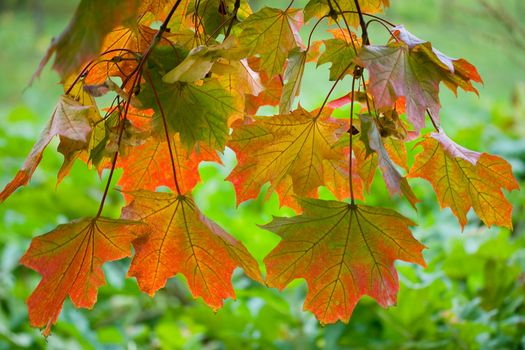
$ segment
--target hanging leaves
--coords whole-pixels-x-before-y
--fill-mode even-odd
[[[131,256],[130,243],[135,248],[128,276],[135,277],[141,290],[152,295],[178,273],[185,277],[192,295],[217,310],[226,298],[235,297],[231,279],[233,271],[240,266],[252,280],[262,282],[258,264],[242,243],[200,213],[190,194],[199,180],[198,166],[201,161],[220,161],[219,152],[230,146],[239,162],[227,179],[233,183],[238,203],[256,197],[266,183],[277,193],[281,204],[303,214],[289,218],[277,218],[263,227],[282,237],[275,249],[265,258],[268,285],[282,290],[295,278],[304,278],[309,286],[304,308],[313,312],[322,323],[347,322],[358,300],[364,295],[372,296],[384,307],[395,304],[399,283],[393,261],[400,260],[424,265],[422,246],[409,232],[413,222],[392,210],[362,204],[379,168],[390,195],[403,195],[415,209],[417,201],[407,179],[419,177],[431,182],[442,208],[449,207],[464,227],[471,207],[485,224],[512,228],[512,206],[501,191],[519,189],[508,162],[496,156],[469,150],[453,142],[439,127],[439,86],[442,82],[456,94],[458,88],[477,93],[473,84],[483,82],[474,67],[464,59],[452,59],[401,26],[393,26],[390,40],[384,45],[371,44],[365,19],[389,6],[389,0],[309,0],[304,8],[292,8],[293,0],[277,8],[263,6],[254,13],[247,0],[82,0],[68,27],[53,41],[36,74],[55,53],[54,67],[59,73],[65,89],[51,118],[19,171],[0,193],[0,203],[30,180],[52,138],[58,135],[64,162],[57,175],[60,183],[77,159],[109,175],[96,216],[73,221],[35,239],[20,262],[42,274],[42,280],[28,301],[30,322],[48,335],[67,297],[78,307],[93,307],[99,287],[104,283],[102,263]],[[304,75],[310,67],[329,64],[331,88],[323,89],[323,84],[313,86],[321,103],[311,112],[296,102],[303,101]],[[102,218],[106,200],[115,181],[125,201],[121,219]],[[437,132],[425,135],[411,167],[406,143],[419,137],[428,113]],[[352,90],[337,98],[331,94],[346,76],[352,79]],[[350,105],[351,115],[344,119],[333,119],[332,110]],[[338,201],[316,200],[321,185],[331,191]],[[333,39],[315,40],[318,31],[326,25]],[[303,19],[318,18],[311,28],[303,28]],[[392,27],[391,23],[376,16],[372,19]],[[116,182],[116,169],[123,175]]]

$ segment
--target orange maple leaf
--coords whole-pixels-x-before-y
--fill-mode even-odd
[[[133,242],[136,253],[132,261],[128,274],[137,278],[140,288],[151,296],[166,284],[167,279],[180,272],[186,277],[190,290],[195,298],[200,297],[215,311],[223,305],[223,299],[235,296],[231,281],[233,270],[238,267],[242,267],[246,274],[254,280],[261,281],[258,264],[242,244],[229,235],[217,225],[203,216],[197,208],[190,197],[176,194],[144,191],[137,191],[129,193],[135,199],[123,209],[123,218],[142,220],[142,235]]]
[[[269,182],[278,193],[283,204],[299,209],[292,195],[307,196],[314,196],[318,187],[323,185],[336,190],[334,194],[340,199],[348,198],[348,179],[348,153],[336,146],[338,135],[347,129],[346,122],[329,118],[330,111],[326,110],[321,115],[311,114],[300,107],[289,114],[278,115],[271,117],[256,117],[255,122],[235,128],[229,145],[237,154],[238,164],[228,179],[234,183],[238,202],[256,197],[264,184]],[[363,195],[357,191],[363,186],[356,184],[356,196],[361,199]],[[339,188],[337,184],[345,184]],[[357,181],[358,177],[352,177]]]
[[[488,226],[495,225],[512,228],[512,206],[503,195],[501,188],[511,191],[520,187],[512,174],[512,169],[509,163],[499,157],[485,153],[474,152],[454,143],[444,132],[440,131],[427,136],[420,144],[424,150],[416,156],[415,162],[410,171],[408,177],[419,177],[425,179],[431,183],[437,195],[441,208],[449,207],[457,218],[463,228],[467,222],[466,214],[472,207],[483,222]]]
[[[85,218],[61,225],[44,235],[34,238],[29,249],[21,259],[22,264],[36,271],[42,275],[42,279],[27,301],[31,326],[45,327],[43,332],[46,336],[50,334],[51,327],[57,320],[64,301],[68,295],[76,307],[91,308],[96,302],[98,288],[106,283],[102,267],[105,262],[121,259],[131,255],[131,242],[136,236],[135,231],[140,225],[136,222],[125,220],[118,220],[99,217],[101,218]]]
[[[304,211],[302,215],[289,218],[277,218],[263,227],[279,235],[283,239],[277,246],[264,260],[268,270],[267,285],[281,289],[297,278],[304,278],[309,286],[304,308],[313,312],[321,323],[332,323],[341,320],[347,323],[358,300],[365,294],[374,298],[384,307],[395,304],[399,286],[397,273],[393,263],[398,259],[426,266],[421,253],[424,246],[415,239],[408,228],[413,222],[392,210],[361,205],[352,205],[347,203],[314,199],[299,199]]]
[[[140,189],[154,191],[160,186],[167,186],[175,190],[176,188],[173,177],[172,172],[171,158],[167,142],[153,137],[149,137],[144,144],[135,147],[133,151],[119,159],[117,166],[123,168],[123,174],[118,183],[124,192],[125,197],[128,198],[127,192]],[[175,134],[171,143],[172,151],[174,158],[175,170],[177,175],[179,187],[182,193],[190,193],[199,180],[198,171],[198,166],[201,161],[213,161],[220,162],[220,158],[217,152],[203,144],[199,145],[198,150],[187,151],[180,142],[179,134]]]

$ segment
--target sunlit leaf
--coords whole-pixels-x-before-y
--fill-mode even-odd
[[[394,260],[402,260],[425,265],[421,252],[424,247],[412,235],[408,227],[414,223],[392,210],[332,201],[325,201],[313,199],[301,199],[300,203],[304,211],[302,215],[289,218],[277,218],[263,227],[279,235],[282,239],[278,246],[264,259],[268,270],[267,285],[282,289],[295,279],[304,278],[309,286],[304,308],[311,311],[323,323],[333,323],[339,320],[347,322],[358,300],[365,294],[374,298],[384,307],[395,305],[399,285],[397,273],[394,266]]]
[[[420,144],[423,148],[422,152],[418,154],[408,176],[424,178],[432,184],[442,208],[449,207],[458,219],[463,228],[466,224],[468,211],[472,208],[483,222],[488,226],[495,225],[512,228],[512,206],[506,199],[501,190],[503,188],[510,191],[520,188],[513,176],[511,167],[506,161],[499,157],[485,153],[480,154],[457,145],[442,132],[439,132],[426,137]]]
[[[231,281],[234,268],[242,267],[246,274],[255,280],[261,281],[258,264],[242,244],[229,235],[217,225],[204,217],[197,208],[190,197],[176,194],[144,191],[136,191],[129,194],[135,199],[123,209],[123,218],[143,221],[141,236],[133,242],[136,253],[132,261],[128,274],[137,278],[140,288],[151,296],[166,284],[167,279],[179,273],[183,274],[194,297],[202,297],[207,304],[216,310],[222,306],[224,298],[235,297]]]
[[[42,279],[27,301],[31,326],[45,328],[43,334],[50,335],[51,327],[57,320],[63,304],[68,295],[76,307],[91,308],[96,303],[98,288],[105,284],[105,280],[102,266],[105,262],[121,259],[131,255],[131,242],[135,237],[139,224],[131,221],[110,219],[101,217],[80,219],[70,223],[61,225],[44,235],[34,238],[29,249],[21,259],[22,264],[36,271],[42,275]]]

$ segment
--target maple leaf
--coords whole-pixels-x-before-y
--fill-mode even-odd
[[[291,50],[303,45],[298,32],[303,23],[302,14],[301,10],[291,9],[284,11],[273,8],[265,7],[251,15],[239,25],[243,29],[239,36],[240,44],[250,50],[250,55],[259,54],[261,61],[260,69],[267,72],[270,78],[277,74],[281,74],[284,68],[285,62]]]
[[[404,142],[400,140],[393,137],[387,137],[383,139],[383,144],[391,160],[398,165],[408,172],[409,168],[407,158],[407,152],[406,147]]]
[[[170,152],[169,151],[167,141],[149,137],[144,144],[138,146],[131,152],[127,155],[119,159],[117,167],[123,167],[123,173],[118,183],[121,187],[126,198],[129,198],[127,192],[140,189],[153,191],[160,186],[167,186],[174,190],[176,189],[172,173]],[[211,161],[220,162],[220,158],[215,150],[210,149],[201,144],[198,150],[187,151],[182,146],[177,133],[171,140],[172,151],[174,158],[174,162],[180,190],[184,193],[191,192],[199,179],[198,174],[198,166],[201,161]]]
[[[164,286],[168,278],[180,272],[185,276],[193,296],[200,297],[215,310],[221,307],[225,298],[235,297],[231,281],[233,270],[241,266],[247,275],[257,281],[261,281],[258,264],[242,244],[229,235],[217,225],[204,217],[197,208],[190,197],[176,194],[144,191],[136,191],[129,194],[135,198],[121,213],[124,218],[141,220],[144,224],[141,236],[133,242],[136,253],[132,261],[128,274],[136,277],[141,289],[151,295]]]
[[[439,94],[439,84],[442,80],[454,92],[458,86],[467,91],[477,92],[470,81],[482,82],[474,66],[462,59],[456,60],[450,58],[433,48],[429,42],[425,42],[409,33],[401,25],[392,29],[392,35],[397,39],[392,41],[386,46],[364,46],[356,59],[357,64],[366,67],[369,72],[369,91],[373,97],[376,109],[382,112],[394,109],[396,102],[401,98],[405,99],[407,116],[418,132],[425,124],[425,116],[428,109],[433,119],[438,120],[440,107]]]
[[[418,201],[411,189],[406,178],[402,176],[396,168],[384,144],[376,123],[372,117],[367,115],[361,115],[362,127],[363,128],[362,132],[371,150],[373,150],[378,155],[378,162],[386,185],[391,195],[397,194],[404,195],[415,209],[415,205]]]
[[[236,152],[238,159],[238,164],[233,170],[228,179],[234,183],[239,203],[246,200],[257,196],[262,186],[269,181],[274,189],[279,193],[281,201],[295,194],[302,196],[312,196],[317,188],[322,185],[326,185],[325,172],[326,167],[332,165],[339,171],[339,161],[348,162],[347,154],[333,147],[338,139],[338,134],[346,130],[344,122],[330,118],[328,109],[319,116],[313,115],[300,107],[291,113],[269,117],[256,117],[255,122],[235,128],[228,145]],[[340,190],[335,193],[338,198],[345,195],[346,191]],[[297,209],[292,200],[287,204]]]
[[[394,265],[394,260],[402,260],[426,266],[421,253],[424,246],[413,237],[408,227],[415,224],[393,210],[362,205],[352,205],[347,203],[314,199],[299,199],[304,211],[302,215],[289,218],[277,218],[262,227],[279,235],[283,239],[264,260],[268,271],[267,284],[281,290],[296,278],[304,278],[309,286],[304,308],[313,312],[320,322],[326,324],[341,320],[347,323],[358,300],[365,294],[374,298],[384,307],[394,305],[399,287],[398,278]]]
[[[215,79],[206,79],[201,85],[179,82],[168,84],[158,81],[154,83],[162,107],[169,125],[173,131],[179,132],[181,141],[186,148],[190,149],[200,142],[204,143],[219,150],[223,149],[229,132],[228,123],[230,117],[240,112],[234,107],[234,100],[225,88]],[[145,106],[153,108],[156,112],[157,123],[159,128],[163,129],[159,106],[156,101],[152,88],[145,88],[142,94],[142,100]]]
[[[10,196],[16,189],[28,183],[42,158],[43,152],[54,136],[59,135],[63,146],[61,150],[66,156],[66,163],[68,160],[69,152],[74,152],[78,147],[78,143],[84,145],[88,142],[93,123],[101,118],[95,106],[84,106],[72,98],[66,95],[61,95],[53,113],[45,128],[26,159],[22,167],[17,173],[10,183],[7,184],[0,194],[0,203]]]
[[[49,232],[33,239],[28,250],[21,259],[22,264],[36,271],[42,275],[42,279],[27,301],[31,326],[45,328],[43,332],[46,336],[50,334],[51,327],[57,320],[64,301],[69,296],[75,307],[92,308],[96,301],[98,288],[106,283],[102,267],[105,262],[121,259],[131,255],[131,242],[135,237],[135,230],[139,226],[137,222],[99,217],[100,218],[85,218],[61,225]]]
[[[332,81],[343,78],[347,74],[351,75],[352,73],[353,60],[356,55],[354,47],[348,42],[340,38],[324,40],[325,51],[322,53],[317,62],[317,66],[327,63],[331,63],[329,79]]]
[[[82,0],[79,5],[73,17],[65,30],[56,38],[52,42],[40,64],[38,69],[34,75],[33,79],[38,76],[50,58],[55,52],[55,59],[53,67],[60,75],[63,79],[76,72],[82,65],[90,60],[95,58],[100,51],[105,37],[112,29],[128,21],[132,20],[136,16],[139,5],[139,0]]]
[[[487,226],[497,225],[512,229],[512,206],[505,198],[500,188],[510,191],[520,188],[513,176],[511,166],[502,158],[484,153],[478,153],[467,149],[453,142],[444,132],[440,131],[427,136],[420,144],[423,148],[422,152],[417,155],[408,177],[419,177],[425,179],[431,183],[437,195],[441,208],[449,207],[457,218],[463,229],[467,222],[466,215],[471,207]]]
[[[320,18],[327,15],[332,15],[331,10],[332,10],[337,14],[344,12],[345,21],[348,25],[356,27],[359,25],[359,17],[354,0],[339,0],[335,1],[331,0],[310,0],[305,6],[304,11],[305,21],[307,21],[314,17]],[[383,7],[389,6],[389,0],[359,0],[360,10],[365,13],[370,14],[378,13],[383,11]]]

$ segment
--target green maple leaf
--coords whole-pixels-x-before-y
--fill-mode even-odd
[[[149,68],[150,72],[150,78],[139,96],[144,107],[155,109],[155,122],[157,129],[162,130],[163,126],[162,117],[162,111],[172,132],[179,132],[182,144],[189,149],[195,146],[199,141],[219,150],[223,149],[229,132],[228,119],[239,112],[235,106],[235,101],[231,94],[225,89],[217,79],[211,78],[206,78],[193,83],[180,82],[166,83],[161,80],[163,76],[184,61],[185,50],[178,48],[174,56],[171,48],[164,48],[155,51]]]
[[[343,77],[344,75],[352,73],[351,67],[353,66],[352,62],[356,54],[353,46],[342,39],[337,38],[324,41],[325,46],[325,50],[319,58],[317,62],[317,66],[327,63],[331,63],[330,70],[330,80],[333,81]]]
[[[242,46],[249,48],[251,55],[260,54],[261,62],[260,70],[266,70],[270,77],[282,73],[289,52],[302,44],[298,32],[303,23],[302,18],[302,14],[301,10],[291,9],[284,11],[274,8],[264,7],[259,11],[248,17],[245,21],[240,24],[242,31],[239,35],[239,40]]]

